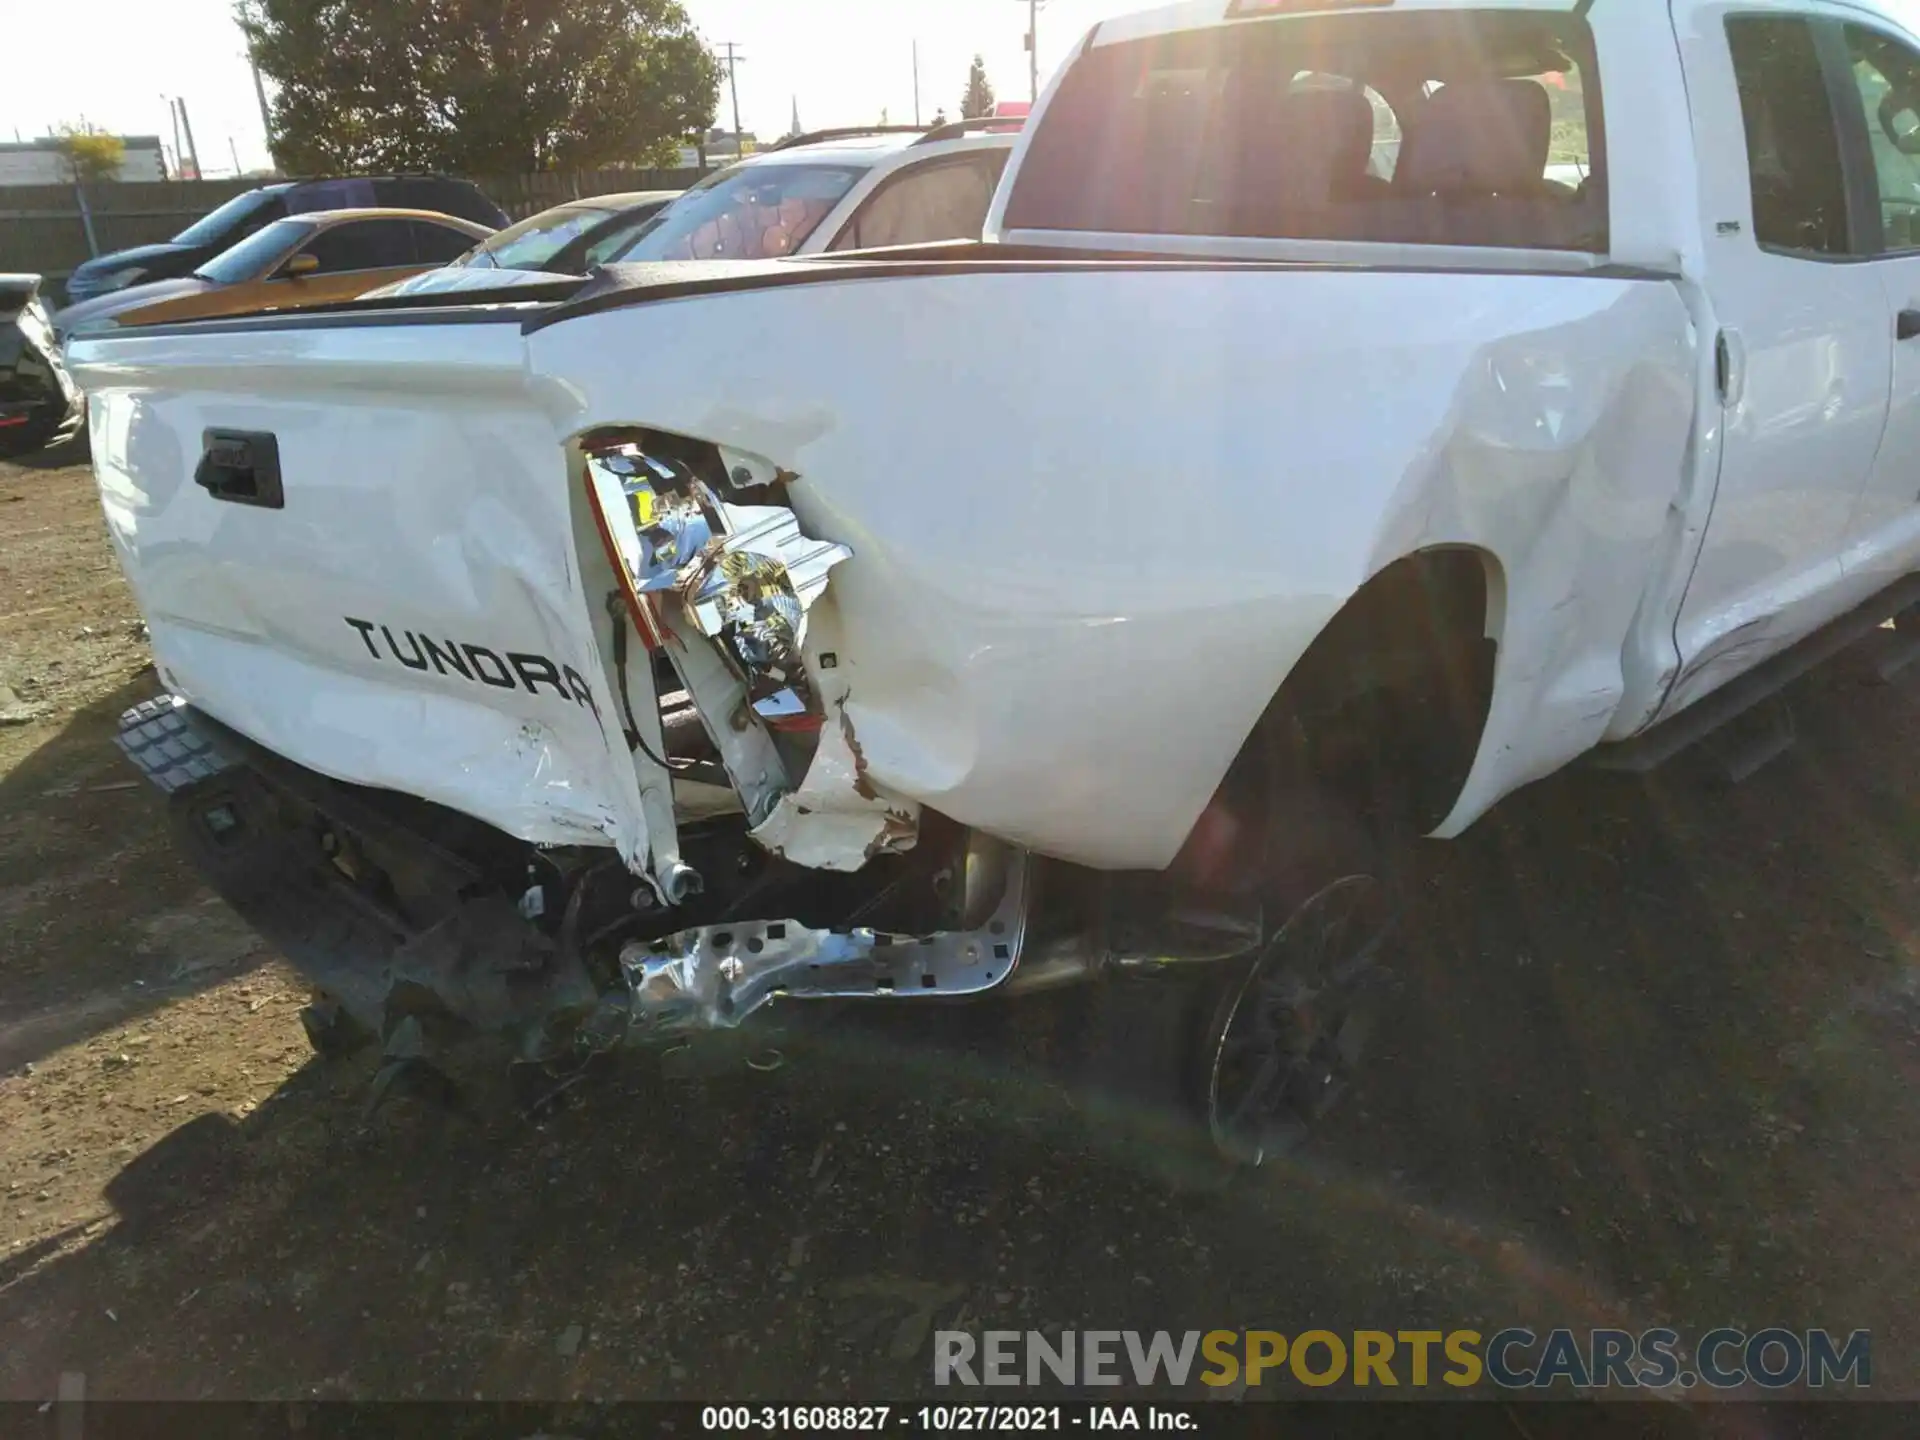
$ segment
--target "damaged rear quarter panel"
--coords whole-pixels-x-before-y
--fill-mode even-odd
[[[1507,589],[1497,692],[1487,742],[1452,826],[1597,741],[1620,694],[1620,653],[1685,462],[1694,365],[1684,307],[1664,282],[1592,277],[1257,270],[1141,270],[1115,266],[1073,272],[969,272],[831,282],[640,303],[562,321],[529,338],[531,370],[571,396],[570,431],[633,423],[709,440],[798,474],[789,497],[807,533],[851,547],[828,592],[841,634],[845,709],[874,786],[1041,851],[1109,868],[1160,867],[1171,859],[1249,731],[1307,645],[1367,577],[1400,555],[1435,545],[1470,545],[1491,553]]]
[[[1495,632],[1500,642],[1493,701],[1476,764],[1439,835],[1456,835],[1502,796],[1559,768],[1601,741],[1625,696],[1627,654],[1637,613],[1659,566],[1670,561],[1660,542],[1689,483],[1698,361],[1684,304],[1669,284],[1626,285],[1604,310],[1488,340],[1462,370],[1451,412],[1431,453],[1407,471],[1388,511],[1374,568],[1416,549],[1466,544],[1490,553],[1498,564]],[[1643,657],[1643,669],[1665,668],[1673,659],[1670,624],[1656,639],[1661,655]]]

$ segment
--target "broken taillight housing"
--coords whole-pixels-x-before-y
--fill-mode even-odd
[[[626,442],[585,455],[586,488],[595,521],[638,633],[651,650],[671,649],[679,631],[689,627],[713,643],[745,688],[752,708],[763,722],[774,729],[817,730],[822,716],[803,659],[807,610],[824,590],[831,567],[852,555],[846,547],[805,537],[793,512],[783,506],[726,505],[683,461],[648,453],[640,443]]]

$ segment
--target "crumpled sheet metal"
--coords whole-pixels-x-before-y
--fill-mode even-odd
[[[852,665],[841,657],[842,637],[838,607],[830,601],[814,610],[807,645],[807,663],[818,679],[820,699],[828,714],[808,770],[798,790],[783,797],[751,834],[768,852],[809,868],[845,872],[856,872],[878,855],[908,851],[918,842],[920,803],[885,794],[874,786],[850,710]]]
[[[810,868],[846,872],[856,872],[876,856],[911,849],[917,839],[920,807],[916,803],[882,798],[867,779],[850,719],[842,702],[835,707],[837,719],[822,728],[818,747],[800,789],[781,798],[767,819],[751,831],[753,839],[773,855]]]

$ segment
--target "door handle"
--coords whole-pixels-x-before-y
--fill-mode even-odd
[[[1716,387],[1723,405],[1729,408],[1737,407],[1743,398],[1745,374],[1745,353],[1743,340],[1739,332],[1732,329],[1722,329],[1716,338],[1715,355],[1715,371]]]
[[[1920,337],[1920,309],[1908,308],[1899,313],[1896,324],[1896,340],[1903,342]]]
[[[215,500],[263,508],[284,509],[284,500],[276,438],[272,433],[209,429],[203,432],[203,452],[193,478]]]

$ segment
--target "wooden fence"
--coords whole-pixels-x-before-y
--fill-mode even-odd
[[[105,183],[86,186],[83,194],[97,249],[89,247],[88,228],[77,186],[0,186],[0,273],[39,273],[54,281],[61,280],[90,255],[166,240],[227,200],[265,181],[229,180]],[[545,173],[480,180],[479,185],[515,220],[570,199],[630,191],[685,189],[701,177],[699,170],[646,170],[620,169],[578,173]]]

